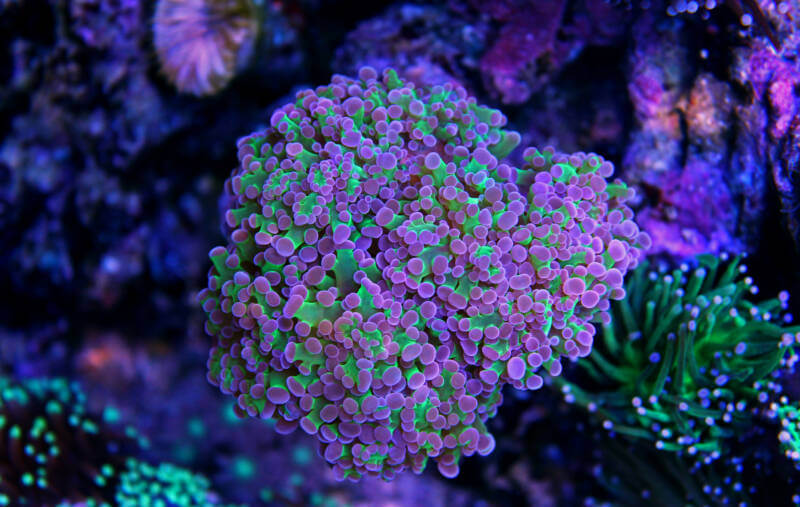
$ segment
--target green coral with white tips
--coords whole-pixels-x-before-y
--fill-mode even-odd
[[[795,462],[797,467],[800,468],[800,408],[797,402],[791,402],[786,396],[782,396],[779,400],[772,405],[772,412],[779,422],[781,426],[781,430],[778,437],[781,447],[786,457]]]
[[[726,453],[727,439],[743,434],[758,417],[769,418],[770,403],[778,397],[782,387],[776,379],[777,371],[795,361],[794,348],[800,334],[800,326],[788,326],[785,317],[787,294],[757,303],[751,300],[757,289],[738,258],[699,256],[695,269],[657,270],[642,264],[627,281],[627,299],[612,304],[612,321],[608,323],[588,360],[579,363],[585,378],[572,382],[554,379],[569,401],[585,407],[610,432],[636,440],[648,441],[657,449],[693,457],[702,463],[708,463]]]

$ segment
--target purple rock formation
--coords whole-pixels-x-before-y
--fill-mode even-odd
[[[775,27],[780,47],[775,48],[766,37],[752,39],[747,46],[737,50],[734,64],[731,70],[732,77],[747,90],[750,99],[736,110],[744,127],[751,134],[753,142],[753,158],[758,158],[771,174],[781,202],[781,208],[795,242],[800,244],[800,178],[797,167],[800,162],[800,64],[797,59],[800,48],[800,8],[793,2],[760,1],[759,5],[770,23]]]
[[[488,24],[473,14],[465,12],[456,12],[443,6],[402,4],[391,7],[379,16],[359,24],[354,31],[349,33],[343,45],[337,49],[335,59],[331,66],[334,71],[353,76],[362,66],[370,66],[380,70],[390,66],[396,69],[401,76],[419,86],[442,84],[452,82],[467,86],[467,73],[477,71],[479,54],[484,51],[488,32]]]
[[[573,3],[562,0],[533,1],[529,0],[497,0],[489,2],[475,0],[470,2],[479,12],[490,17],[498,26],[496,37],[490,40],[490,46],[480,59],[480,68],[485,85],[491,94],[498,96],[504,104],[518,104],[526,102],[532,95],[550,81],[568,63],[574,60],[586,45],[604,45],[617,41],[625,29],[623,12],[600,0],[586,0]]]
[[[756,147],[762,136],[737,117],[745,106],[731,87],[712,74],[703,71],[703,56],[689,54],[686,48],[687,28],[682,20],[656,22],[652,16],[646,13],[634,28],[635,46],[630,58],[629,96],[634,106],[636,124],[623,164],[627,176],[643,188],[642,212],[644,228],[653,233],[654,251],[685,257],[700,253],[749,250],[755,247],[767,198],[768,175],[764,162]]]

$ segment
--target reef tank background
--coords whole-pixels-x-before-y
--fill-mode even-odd
[[[413,2],[202,0],[0,0],[0,441],[0,505],[633,505],[800,504],[800,384],[795,368],[800,331],[791,318],[800,311],[800,3],[796,0],[524,0]]]

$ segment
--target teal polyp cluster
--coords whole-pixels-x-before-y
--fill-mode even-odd
[[[134,457],[148,442],[132,428],[118,425],[118,413],[108,408],[101,418],[87,411],[84,394],[76,384],[62,379],[31,379],[18,382],[0,376],[0,506],[35,505],[83,506],[140,505],[202,506],[217,504],[216,496],[209,491],[206,479],[165,463],[154,468]]]
[[[788,294],[754,304],[750,297],[758,291],[738,259],[723,257],[701,256],[695,269],[685,265],[673,271],[654,271],[647,265],[640,266],[626,283],[628,298],[613,305],[613,321],[603,329],[603,338],[588,359],[580,364],[590,377],[590,381],[571,383],[560,380],[566,399],[589,408],[610,432],[651,442],[658,449],[696,458],[698,463],[708,463],[724,455],[728,446],[726,439],[740,435],[752,427],[756,418],[773,418],[781,388],[774,375],[797,359],[793,351],[800,336],[800,326],[787,326],[785,312]],[[780,404],[782,418],[786,427],[780,438],[789,447],[797,442],[793,411],[789,405]]]
[[[116,457],[108,448],[137,449],[139,443],[132,433],[109,431],[101,421],[87,414],[84,395],[76,385],[63,379],[33,379],[18,383],[0,376],[0,447],[4,450],[0,459],[0,505],[8,505],[17,502],[32,504],[53,504],[66,499],[74,499],[68,495],[84,493],[85,498],[101,498],[114,488],[108,483]]]
[[[208,479],[183,468],[167,463],[161,463],[154,466],[129,457],[124,469],[119,476],[119,481],[114,498],[114,505],[121,507],[136,507],[144,505],[183,506],[199,506],[216,504],[216,498],[209,493],[210,485]]]
[[[335,75],[330,85],[299,92],[295,102],[275,110],[268,128],[238,141],[240,165],[226,183],[228,244],[212,249],[208,287],[198,297],[208,315],[207,332],[216,339],[208,360],[210,382],[237,399],[238,414],[277,420],[276,430],[288,432],[298,428],[319,438],[322,454],[340,478],[356,479],[367,473],[388,478],[407,468],[419,473],[431,457],[445,476],[455,476],[461,455],[491,452],[494,442],[483,423],[497,412],[503,384],[530,390],[541,388],[544,374],[559,375],[562,358],[576,359],[590,352],[595,329],[590,321],[605,317],[609,299],[623,298],[622,275],[637,264],[650,239],[637,227],[625,202],[633,193],[619,180],[608,182],[614,167],[595,154],[562,155],[551,149],[526,149],[521,168],[503,161],[519,142],[519,134],[504,129],[506,119],[501,112],[477,104],[462,88],[449,85],[417,89],[389,69],[381,75],[366,67],[355,80]]]

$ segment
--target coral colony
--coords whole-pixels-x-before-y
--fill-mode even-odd
[[[786,326],[784,320],[789,294],[755,304],[749,301],[749,296],[757,291],[743,264],[704,255],[691,271],[687,265],[670,272],[648,271],[648,265],[639,266],[627,285],[628,298],[613,305],[613,319],[604,329],[602,342],[581,365],[603,388],[584,389],[563,381],[562,388],[569,401],[579,403],[601,419],[603,427],[609,431],[650,441],[656,448],[690,455],[707,462],[719,457],[725,439],[751,426],[753,416],[768,416],[770,402],[777,402],[781,386],[774,381],[779,368],[792,366],[796,360],[793,349],[800,340],[800,326]],[[789,409],[780,409],[790,419],[794,418]]]
[[[208,481],[203,477],[167,463],[152,466],[133,457],[139,448],[148,444],[133,428],[120,426],[117,410],[109,406],[101,416],[87,412],[84,394],[77,386],[63,379],[33,379],[18,384],[0,376],[0,441],[4,455],[0,465],[0,505],[70,505],[74,502],[81,502],[85,505],[202,505],[217,504],[215,495],[209,491]]]
[[[774,458],[735,449],[739,441],[755,430],[767,438],[758,446],[780,448],[790,461],[800,462],[797,406],[783,393],[779,376],[793,373],[798,357],[795,350],[800,339],[800,326],[789,326],[788,294],[782,291],[777,297],[754,303],[750,300],[759,292],[745,265],[725,254],[719,257],[699,255],[693,268],[685,264],[674,270],[654,270],[645,263],[639,266],[626,283],[627,297],[612,304],[611,319],[603,328],[603,340],[597,343],[590,357],[579,364],[590,378],[572,382],[556,378],[567,402],[583,406],[610,436],[626,441],[635,451],[625,451],[624,443],[611,445],[607,452],[615,458],[605,461],[620,472],[645,465],[634,454],[647,454],[652,462],[661,463],[666,468],[651,475],[670,477],[681,487],[646,480],[629,482],[628,489],[634,489],[637,482],[643,491],[674,490],[658,497],[681,503],[681,489],[685,498],[706,503],[750,502],[759,489],[758,479],[771,472]],[[720,483],[720,476],[735,482]],[[793,473],[783,473],[790,483]],[[771,430],[759,428],[764,422]],[[784,496],[772,491],[775,499]]]
[[[420,473],[432,457],[445,477],[458,475],[460,456],[491,453],[494,442],[485,425],[502,404],[502,385],[535,391],[543,385],[542,374],[559,375],[564,357],[573,360],[589,354],[595,334],[592,317],[606,318],[610,299],[624,298],[623,275],[636,265],[650,241],[634,222],[626,202],[634,193],[621,181],[608,182],[614,167],[595,154],[559,154],[550,149],[526,148],[522,167],[510,166],[504,159],[519,141],[518,133],[502,130],[507,120],[500,112],[480,105],[461,88],[448,85],[417,89],[388,69],[380,76],[367,66],[356,80],[336,75],[330,85],[298,92],[295,103],[279,108],[270,118],[270,127],[238,141],[240,165],[227,182],[229,245],[212,249],[209,284],[199,297],[208,316],[207,331],[217,339],[208,360],[209,380],[237,400],[239,414],[277,420],[277,431],[289,432],[298,427],[319,439],[321,452],[338,477],[356,479],[367,473],[390,479],[405,468]]]
[[[153,21],[153,41],[163,73],[179,91],[200,96],[213,94],[222,89],[247,62],[250,57],[259,32],[258,11],[251,0],[160,0],[157,5]]]
[[[800,169],[800,0],[448,0],[444,1],[90,0],[0,0],[0,287],[6,289],[0,309],[0,507],[201,506],[293,507],[535,505],[800,505]]]

